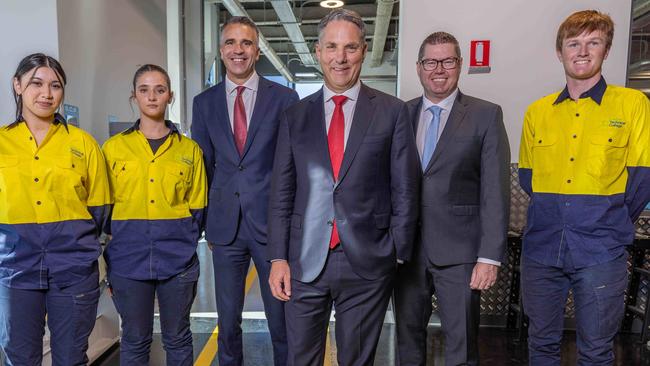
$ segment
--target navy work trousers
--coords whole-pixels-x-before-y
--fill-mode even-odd
[[[627,253],[611,261],[605,263],[578,269],[574,268],[570,254],[567,249],[563,267],[554,267],[544,265],[522,256],[521,275],[524,311],[529,317],[529,365],[533,366],[560,365],[561,344],[563,329],[565,306],[569,290],[572,289],[575,303],[577,347],[578,352],[577,365],[612,365],[614,361],[613,340],[619,328],[624,312],[624,294],[627,284]]]
[[[47,324],[50,331],[50,344],[53,366],[68,366],[85,365],[89,362],[86,353],[88,346],[88,338],[95,324],[99,295],[98,270],[79,283],[61,288],[51,284],[47,290],[29,290],[10,288],[0,285],[0,347],[6,355],[5,366],[40,366],[42,362],[44,330],[47,313]]]
[[[122,320],[122,334],[120,350],[120,364],[133,366],[144,365],[149,365],[150,347],[152,342],[154,309],[154,301],[157,294],[159,308],[163,347],[166,352],[166,365],[183,366],[193,364],[193,353],[192,334],[190,328],[190,310],[195,297],[200,264],[196,261],[192,266],[180,274],[165,280],[134,280],[109,273],[109,279],[113,293],[113,300]]]

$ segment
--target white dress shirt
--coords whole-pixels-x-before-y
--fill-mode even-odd
[[[246,116],[247,131],[250,124],[251,118],[256,99],[259,82],[259,76],[255,70],[251,76],[243,85],[246,88],[242,94]],[[237,95],[237,89],[238,85],[233,82],[226,76],[225,79],[225,87],[228,112],[231,127],[234,131],[234,106]]]
[[[441,108],[440,121],[437,138],[439,139],[445,127],[455,100],[459,92],[458,88],[451,94],[440,102],[436,104],[432,102],[424,96],[422,98],[422,107],[420,111],[419,120],[416,135],[416,142],[418,151],[421,159],[423,154],[427,130],[432,120],[433,116],[432,112],[428,110],[431,106],[436,105]],[[485,258],[481,257],[477,258],[477,262],[485,263],[500,266],[500,262]]]
[[[338,94],[329,89],[324,83],[323,86],[323,90],[324,110],[326,126],[326,132],[329,132],[329,128],[335,107],[335,104],[331,97],[338,95],[343,95],[348,98],[342,106],[344,115],[344,149],[345,149],[350,130],[361,85],[360,81],[358,81],[354,86],[342,93]]]

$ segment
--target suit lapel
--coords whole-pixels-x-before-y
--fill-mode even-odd
[[[441,135],[438,141],[433,155],[425,171],[426,172],[430,169],[442,153],[446,147],[453,138],[455,132],[462,123],[466,110],[465,105],[462,100],[462,94],[459,92],[454,102],[445,126]]]
[[[249,150],[256,133],[266,117],[266,113],[269,109],[268,106],[271,99],[270,97],[272,84],[260,75],[257,93],[250,122],[248,128],[245,146],[241,158],[243,159],[246,154]],[[234,135],[233,137],[233,145],[234,143]]]
[[[310,97],[310,104],[308,108],[305,130],[306,141],[310,141],[310,147],[313,148],[313,156],[319,161],[321,165],[327,167],[331,181],[334,181],[327,137],[327,130],[325,120],[323,92],[322,89]]]
[[[374,97],[374,93],[368,88],[362,84],[356,104],[352,123],[346,145],[343,159],[339,173],[339,182],[344,178],[359,148],[373,117],[374,109],[372,106],[371,101]]]
[[[420,96],[417,103],[409,103],[408,105],[409,111],[409,115],[410,115],[413,128],[414,135],[417,136],[417,131],[419,123],[419,121],[420,111],[422,107],[422,99]]]
[[[225,81],[224,81],[219,84],[215,94],[217,99],[213,111],[216,118],[216,122],[222,130],[223,139],[229,147],[226,149],[229,153],[233,161],[239,161],[239,155],[236,148],[230,120],[228,113],[227,100]]]

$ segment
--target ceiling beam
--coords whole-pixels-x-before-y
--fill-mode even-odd
[[[309,47],[306,42],[302,32],[289,2],[285,0],[271,0],[271,4],[273,7],[288,36],[297,52],[299,52],[299,56],[304,66],[316,66],[317,62],[311,53]]]
[[[282,22],[278,20],[269,21],[265,20],[255,20],[256,25],[261,26],[277,26],[282,25]],[[300,25],[311,24],[319,24],[321,19],[307,19],[303,18],[300,22]],[[374,23],[376,18],[374,17],[362,17],[362,20],[367,23]],[[396,16],[393,16],[389,19],[392,21],[396,21],[400,18]]]

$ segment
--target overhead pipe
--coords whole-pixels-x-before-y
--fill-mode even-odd
[[[315,66],[318,64],[311,52],[311,51],[304,37],[292,8],[288,1],[284,0],[272,0],[270,1],[278,17],[278,18],[285,30],[295,49],[299,55],[300,59],[304,66],[311,67]]]
[[[371,53],[370,67],[377,67],[381,65],[386,41],[394,4],[395,0],[377,0],[377,13],[375,19],[375,23],[373,41],[373,45]]]

